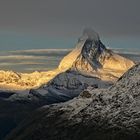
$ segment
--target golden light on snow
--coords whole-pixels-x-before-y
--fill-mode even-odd
[[[54,77],[60,72],[57,68],[56,70],[44,72],[40,72],[26,73],[17,73],[10,71],[0,71],[0,89],[11,90],[24,90],[34,88],[36,88],[42,85],[43,84],[47,83],[49,81]]]
[[[77,68],[81,69],[81,61],[77,61],[77,63],[73,63],[81,53],[81,45],[82,47],[84,42],[81,43],[79,43],[75,49],[66,56],[64,57],[60,63],[60,64],[57,69],[51,71],[43,72],[36,72],[38,71],[31,73],[18,73],[11,71],[0,71],[0,89],[11,90],[24,90],[33,88],[37,88],[44,84],[45,84],[53,78],[58,74],[67,70],[73,66],[74,64]],[[102,79],[100,80],[109,81],[113,81],[117,79],[121,76],[130,68],[134,65],[134,62],[121,56],[116,54],[112,52],[112,54],[109,58],[105,58],[104,62],[101,62],[102,66],[102,67],[98,69],[95,73],[95,75],[96,75]],[[90,65],[90,64],[86,62],[82,62],[82,66],[88,72],[92,74],[94,74],[94,70],[93,69]]]

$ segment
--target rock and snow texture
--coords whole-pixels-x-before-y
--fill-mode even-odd
[[[81,75],[78,73],[70,71],[66,71],[68,72],[64,72],[58,75],[51,81],[48,84],[41,87],[37,89],[32,89],[29,94],[34,97],[37,96],[39,100],[40,101],[45,104],[49,104],[62,102],[67,101],[79,95],[83,90],[88,88],[89,86],[92,88],[105,88],[109,87],[112,83],[111,82],[103,81],[101,79],[94,77]]]
[[[45,72],[38,72],[38,71],[31,73],[19,73],[11,71],[6,71],[0,70],[0,89],[3,90],[15,90],[13,91],[20,90],[26,90],[28,89],[40,87],[42,84],[46,83],[54,77],[59,73],[60,73],[58,69],[54,70]]]
[[[132,68],[121,77],[114,85],[107,89],[87,90],[82,92],[79,97],[73,99],[73,100],[66,102],[62,104],[58,104],[49,106],[45,106],[40,109],[36,111],[27,119],[20,124],[7,138],[7,140],[23,140],[27,139],[40,140],[38,139],[45,140],[56,140],[60,139],[69,140],[93,140],[91,139],[100,140],[109,140],[107,139],[114,140],[138,140],[140,136],[140,63]]]
[[[88,29],[83,32],[83,36],[79,39],[78,43],[73,51],[66,56],[62,60],[60,63],[59,68],[61,70],[66,70],[68,69],[75,70],[83,74],[85,74],[97,77],[103,80],[110,81],[115,80],[125,73],[126,71],[134,65],[134,62],[119,55],[106,48],[101,41],[98,34],[97,33],[93,31]]]

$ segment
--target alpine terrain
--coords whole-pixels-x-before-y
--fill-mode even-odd
[[[7,137],[7,140],[23,140],[27,139],[40,140],[56,140],[60,139],[69,140],[93,140],[91,139],[100,140],[138,140],[140,136],[140,75],[140,64],[138,64],[132,68],[121,77],[119,79],[115,84],[107,89],[94,89],[85,90],[76,98],[70,101],[64,103],[51,105],[52,106],[45,106],[39,109],[32,114],[31,114],[29,118],[24,121]]]
[[[79,136],[80,137],[79,133],[84,135],[88,135],[87,132],[83,133],[84,128],[89,127],[88,131],[89,132],[93,131],[94,136],[94,124],[100,127],[105,123],[107,125],[114,122],[105,122],[108,121],[116,121],[108,118],[112,116],[105,116],[108,115],[113,115],[111,107],[116,108],[115,114],[123,108],[117,106],[117,104],[121,103],[121,106],[126,105],[124,101],[122,105],[122,102],[121,97],[116,100],[117,96],[122,96],[122,98],[128,98],[124,94],[130,88],[125,88],[127,82],[124,78],[116,83],[117,80],[128,70],[135,65],[135,62],[129,59],[119,55],[108,49],[105,46],[102,42],[98,34],[92,30],[86,29],[83,33],[82,37],[80,37],[76,46],[68,55],[64,57],[56,70],[48,72],[36,72],[31,74],[27,74],[10,72],[3,72],[5,80],[4,85],[9,88],[9,91],[5,91],[1,90],[0,95],[0,137],[2,138],[14,128],[34,110],[42,106],[56,103],[60,103],[57,105],[44,107],[38,115],[34,115],[35,123],[38,127],[33,126],[34,129],[32,131],[32,122],[31,126],[25,123],[25,127],[20,128],[24,131],[19,131],[23,134],[18,134],[14,139],[25,139],[27,133],[28,140],[30,134],[33,135],[33,139],[40,139],[36,134],[41,133],[41,139],[54,139],[59,138],[58,134],[61,130],[60,137],[65,138],[75,132],[75,136]],[[18,87],[18,91],[12,91],[14,87]],[[55,119],[54,123],[50,128],[50,122],[52,125],[52,119]],[[117,85],[123,86],[125,87],[120,89]],[[73,100],[63,104],[61,103],[73,99]],[[6,73],[8,73],[8,80],[6,77]],[[62,132],[62,127],[66,128]],[[20,91],[20,87],[22,90],[25,89],[24,91]],[[29,135],[26,131],[31,132]],[[27,125],[29,129],[25,129]],[[89,131],[90,127],[92,127],[91,131]],[[126,82],[120,82],[124,80]],[[108,113],[109,110],[112,113]],[[113,124],[110,124],[111,128]],[[79,131],[75,131],[76,128]],[[68,133],[62,133],[66,131]],[[85,124],[82,123],[84,120]],[[10,78],[11,80],[7,82]],[[27,84],[27,89],[25,87]],[[78,98],[73,98],[78,96]],[[106,118],[108,120],[103,120]],[[83,114],[80,113],[83,111]],[[23,84],[24,88],[22,88]],[[117,113],[115,116],[117,117]],[[61,122],[59,125],[59,121]],[[114,85],[112,84],[117,83]],[[132,98],[133,101],[133,95]]]

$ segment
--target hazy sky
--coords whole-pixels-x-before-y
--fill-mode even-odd
[[[136,48],[140,47],[139,38],[140,40],[140,0],[0,0],[0,50],[24,49],[33,48],[61,48],[72,47],[76,40],[79,36],[84,28],[88,27],[92,27],[95,31],[99,33],[102,38],[110,45],[116,45],[116,47],[123,45],[123,47],[131,47],[132,44]],[[116,44],[118,39],[119,40],[120,45]],[[123,42],[122,45],[120,42]]]

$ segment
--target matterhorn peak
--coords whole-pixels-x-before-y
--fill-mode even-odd
[[[75,49],[68,54],[68,55],[64,57],[60,63],[59,68],[61,71],[65,71],[70,69],[76,71],[80,72],[81,74],[92,75],[90,76],[95,76],[102,79],[103,80],[111,80],[111,81],[118,78],[130,68],[134,65],[134,62],[117,54],[110,50],[106,48],[104,44],[102,43],[98,34],[93,30],[88,28],[83,31],[83,34],[76,45]]]
[[[64,71],[72,67],[77,60],[80,55],[82,55],[84,58],[86,53],[87,54],[90,55],[90,50],[99,44],[98,42],[100,42],[100,39],[98,33],[96,33],[93,29],[87,28],[86,29],[85,28],[81,37],[80,37],[76,45],[75,49],[71,50],[73,51],[71,52],[66,56],[64,57],[60,63],[59,68],[60,70],[64,70]]]

